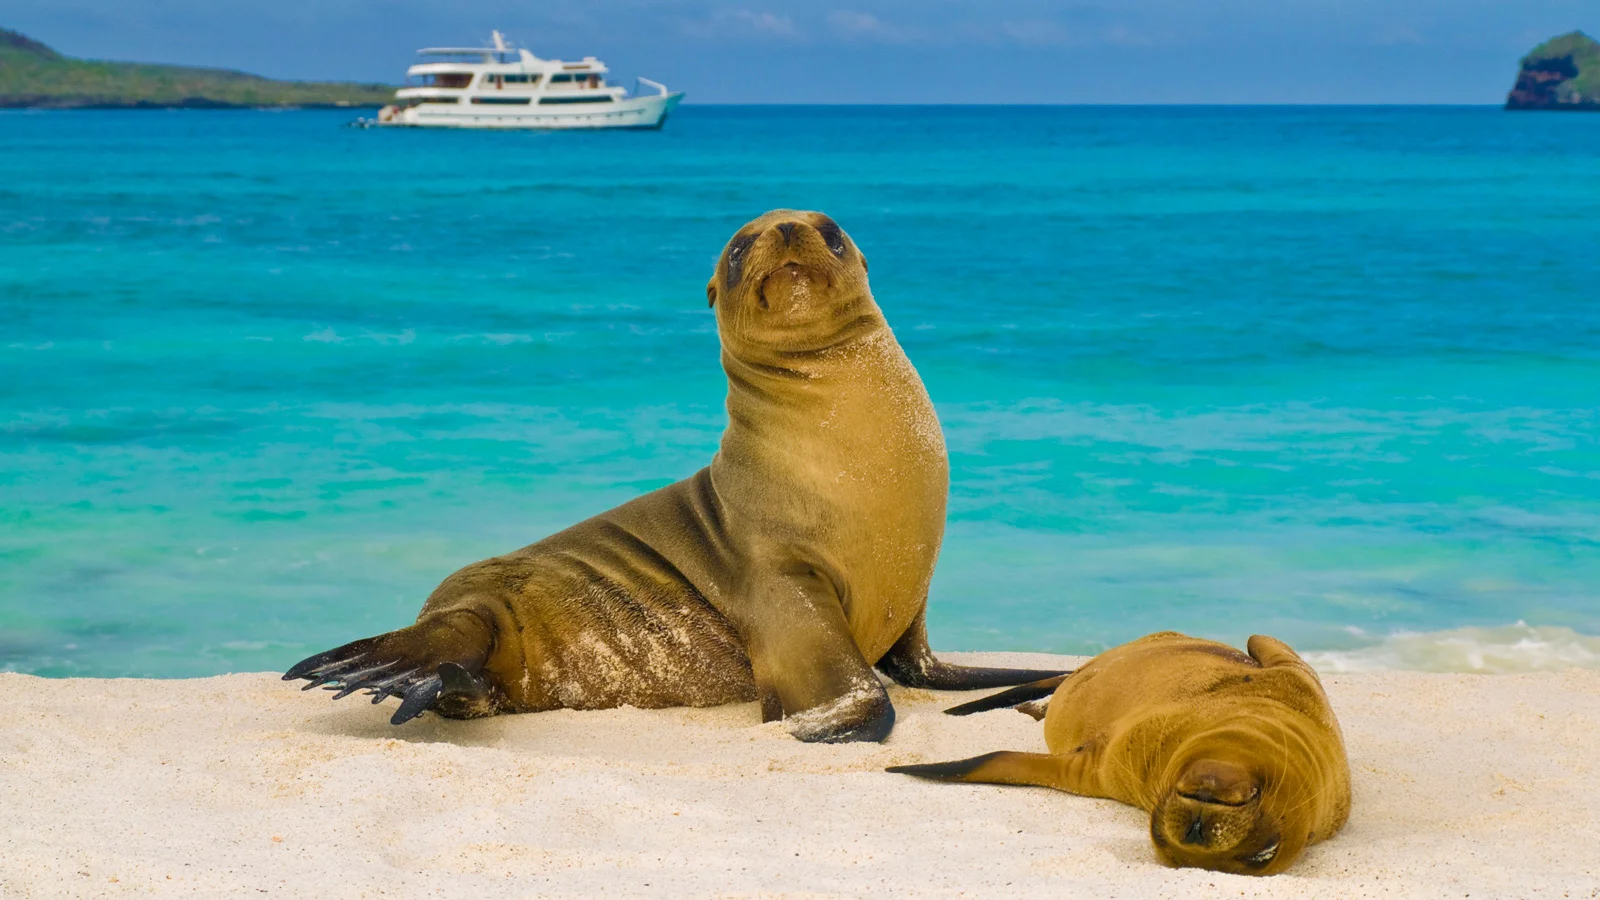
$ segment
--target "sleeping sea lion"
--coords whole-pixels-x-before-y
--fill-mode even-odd
[[[821,213],[777,210],[746,224],[728,242],[706,291],[716,315],[728,388],[728,426],[710,467],[522,549],[469,566],[447,577],[426,601],[414,625],[312,656],[288,669],[285,680],[304,678],[344,695],[360,690],[402,698],[395,725],[430,709],[451,718],[566,708],[703,706],[759,699],[764,721],[783,718],[795,736],[806,741],[882,740],[892,728],[894,712],[873,666],[904,685],[940,689],[992,687],[1031,682],[1050,672],[962,667],[941,662],[928,650],[923,609],[944,526],[949,471],[941,430],[928,395],[869,292],[865,258],[837,223]]]
[[[1317,676],[1288,645],[1260,634],[1248,640],[1249,656],[1223,644],[1164,631],[1109,650],[1071,675],[1042,680],[947,710],[955,716],[1013,705],[1043,720],[1049,753],[998,752],[955,762],[891,767],[888,771],[947,781],[1047,786],[1082,795],[1117,800],[1151,812],[1150,835],[1158,856],[1168,865],[1197,867],[1239,874],[1270,875],[1287,869],[1309,844],[1332,837],[1345,823],[1351,806],[1350,774],[1340,730]]]

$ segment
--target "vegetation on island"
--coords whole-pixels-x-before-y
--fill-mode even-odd
[[[1506,109],[1539,109],[1600,111],[1600,43],[1579,30],[1542,43],[1523,59],[1517,80],[1507,99]]]
[[[0,28],[0,108],[244,108],[267,107],[377,107],[391,101],[395,87],[380,84],[280,81],[230,70],[168,65],[83,60],[68,57],[20,33]]]

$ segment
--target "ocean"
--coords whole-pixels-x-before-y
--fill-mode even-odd
[[[1505,672],[1600,663],[1600,116],[1505,113],[1493,108],[687,107],[660,132],[565,134],[353,130],[345,112],[7,112],[0,122],[0,669],[54,676],[188,676],[281,668],[314,651],[409,623],[436,582],[460,566],[522,545],[706,465],[725,420],[716,335],[703,288],[722,245],[742,222],[774,206],[821,209],[836,218],[869,256],[875,295],[935,400],[952,454],[951,516],[928,609],[935,647],[1091,653],[1154,630],[1174,629],[1240,644],[1255,631],[1286,638],[1328,671],[1379,667]]]

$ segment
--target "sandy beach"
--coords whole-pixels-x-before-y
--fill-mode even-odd
[[[1475,676],[1394,672],[1325,678],[1348,741],[1356,802],[1349,826],[1284,876],[1257,879],[1161,867],[1150,850],[1143,812],[1044,789],[932,784],[879,771],[886,765],[961,757],[997,749],[1044,749],[1039,725],[1005,709],[960,720],[938,712],[965,695],[890,688],[900,719],[887,744],[801,745],[775,724],[760,725],[754,704],[699,710],[560,712],[455,723],[430,716],[396,730],[385,722],[393,707],[300,692],[268,672],[189,680],[59,680],[0,674],[6,712],[0,721],[0,897],[140,896],[493,897],[601,896],[1600,897],[1600,670],[1551,674]],[[990,664],[1071,665],[1077,660],[1028,654],[949,654]]]

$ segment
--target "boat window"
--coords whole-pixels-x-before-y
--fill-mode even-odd
[[[540,103],[545,104],[599,103],[608,103],[613,101],[613,97],[606,94],[600,95],[578,96],[546,96],[541,98]]]
[[[499,96],[476,96],[471,99],[474,104],[511,105],[525,105],[531,102],[531,97]]]
[[[471,81],[472,77],[471,73],[442,73],[422,76],[423,86],[457,89],[467,87]]]
[[[430,97],[420,98],[422,103],[458,104],[459,98],[455,96],[448,96],[446,97]]]
[[[525,84],[530,83],[538,76],[531,76],[527,74],[508,74],[504,76],[504,81],[509,84]]]
[[[580,86],[597,87],[601,84],[601,76],[597,73],[558,73],[552,75],[550,79],[551,83],[575,83]]]

